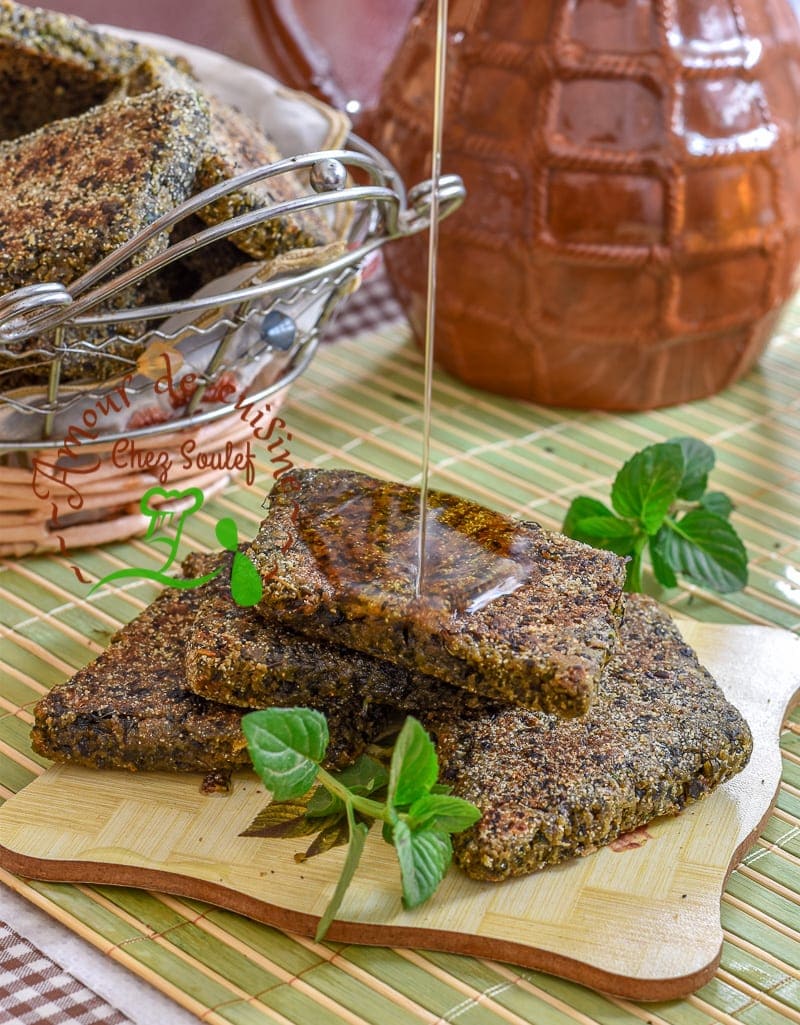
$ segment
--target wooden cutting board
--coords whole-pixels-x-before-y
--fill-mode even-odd
[[[758,834],[776,796],[781,770],[778,735],[785,712],[800,691],[800,638],[775,628],[724,626],[683,621],[680,627],[729,696],[747,718],[754,736],[754,753],[747,769],[710,798],[590,856],[534,875],[497,885],[474,882],[452,868],[432,901],[413,911],[402,910],[397,866],[393,852],[373,829],[362,862],[329,937],[343,942],[419,947],[491,957],[545,970],[602,990],[638,1000],[662,1000],[682,996],[704,984],[715,971],[721,950],[720,899],[727,876]],[[304,840],[269,840],[238,837],[268,799],[256,776],[238,776],[231,795],[208,797],[199,793],[199,777],[89,771],[61,766],[50,769],[0,808],[0,865],[18,875],[50,880],[136,886],[202,899],[289,931],[312,935],[335,885],[345,854],[341,847],[300,865],[292,859]]]

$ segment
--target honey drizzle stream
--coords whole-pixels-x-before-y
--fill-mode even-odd
[[[435,324],[438,239],[439,235],[439,180],[441,172],[441,159],[445,89],[448,0],[437,0],[432,147],[431,173],[432,189],[430,203],[430,215],[424,358],[423,427],[418,541],[415,592],[417,598],[422,594],[424,587],[427,528],[427,507],[430,449],[433,365]]]

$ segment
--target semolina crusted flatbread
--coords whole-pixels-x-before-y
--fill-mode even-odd
[[[476,825],[452,838],[456,862],[473,878],[494,881],[529,873],[572,857],[584,855],[659,816],[677,814],[686,804],[699,800],[746,765],[753,747],[749,727],[687,645],[667,613],[647,596],[629,594],[621,634],[621,646],[605,670],[594,704],[585,716],[567,721],[525,709],[509,708],[444,717],[431,714],[423,720],[436,737],[441,781],[452,786],[454,794],[479,806],[483,816]]]
[[[243,172],[280,160],[282,155],[257,124],[245,115],[214,97],[209,97],[211,109],[211,127],[207,150],[200,161],[195,192],[219,184]],[[252,258],[268,259],[290,250],[311,248],[334,242],[334,233],[319,211],[307,210],[268,219],[230,235],[231,241]],[[216,224],[235,216],[299,198],[301,192],[292,175],[282,174],[234,191],[198,211],[198,216],[208,224]]]
[[[485,707],[486,703],[478,696],[437,679],[349,649],[295,633],[251,608],[242,608],[235,603],[223,576],[207,585],[186,646],[186,670],[189,687],[199,695],[219,701],[258,708],[277,702],[304,705],[333,696],[339,699],[383,704],[400,712],[417,712],[421,709],[458,712],[467,707]]]
[[[146,51],[139,44],[100,32],[81,19],[5,0],[0,0],[0,139],[11,139],[35,130],[49,122],[78,115],[106,99],[120,84],[125,74],[145,59]]]
[[[196,91],[157,89],[137,97],[100,105],[81,115],[54,122],[17,139],[0,143],[0,295],[33,282],[71,283],[130,238],[190,195],[209,124],[208,105]],[[115,329],[108,328],[69,329],[64,343],[76,346],[65,356],[63,379],[76,379],[87,373],[107,378],[121,366],[112,358],[117,346],[99,353],[90,349]],[[132,285],[114,300],[115,305],[140,305],[146,297],[145,286]],[[167,247],[168,237],[158,235],[133,260],[139,262]],[[19,352],[49,347],[53,341],[35,338],[11,346]],[[119,344],[121,354],[135,359],[136,347]],[[135,328],[127,324],[125,331],[135,335]],[[47,373],[46,361],[40,371]]]
[[[135,619],[115,635],[106,650],[70,680],[53,688],[35,707],[32,743],[38,754],[51,759],[101,769],[202,772],[230,770],[250,764],[239,722],[246,709],[198,697],[187,686],[184,659],[186,645],[207,585],[185,590],[167,588]],[[341,700],[328,696],[312,705],[327,715],[331,739],[326,758],[326,766],[339,768],[354,760],[387,723],[386,711],[377,705]],[[219,564],[218,556],[195,556],[186,565],[187,576],[205,575]]]
[[[527,523],[519,523],[472,502],[436,491],[429,494],[429,520],[444,542],[436,548],[440,563],[429,578],[435,590],[431,598],[414,595],[419,490],[346,470],[294,470],[281,476],[270,495],[266,517],[248,551],[264,580],[263,614],[305,635],[336,643],[438,678],[486,698],[539,708],[566,716],[583,714],[590,705],[600,673],[616,643],[623,598],[624,562],[620,558]],[[457,607],[448,597],[448,589],[479,593],[495,566],[519,572],[519,584],[474,612]]]

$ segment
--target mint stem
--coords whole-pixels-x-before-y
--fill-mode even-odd
[[[628,572],[628,589],[632,592],[642,592],[642,560],[641,553],[634,553]]]
[[[643,551],[647,542],[647,534],[640,534],[636,540],[632,560],[628,569],[628,588],[634,592],[642,592],[642,561]]]
[[[389,819],[386,804],[355,794],[324,769],[320,766],[317,779],[327,790],[340,798],[346,805],[350,805],[353,809],[360,812],[367,817],[387,822],[391,821]]]

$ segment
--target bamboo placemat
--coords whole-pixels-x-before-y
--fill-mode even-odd
[[[25,882],[3,874],[3,881],[211,1024],[273,1022],[324,1025],[405,1025],[409,1023],[601,1025],[707,1025],[711,1023],[770,1025],[800,1020],[800,715],[795,709],[782,735],[784,774],[778,803],[760,839],[730,880],[721,908],[726,942],[715,980],[685,1000],[643,1006],[605,996],[536,972],[457,955],[323,943],[292,937],[218,909],[183,899],[125,889]],[[714,444],[719,462],[711,482],[736,501],[735,522],[750,552],[751,583],[744,593],[717,598],[689,586],[652,592],[683,615],[712,621],[765,623],[798,630],[800,613],[800,308],[798,303],[756,372],[717,398],[674,409],[627,416],[542,409],[472,391],[439,374],[434,385],[433,485],[474,497],[498,508],[557,528],[573,495],[584,492],[606,500],[614,471],[629,454],[649,443],[690,432]],[[41,771],[43,763],[29,748],[30,707],[47,688],[64,679],[104,647],[110,634],[142,609],[157,591],[152,584],[134,580],[90,598],[71,567],[96,578],[126,566],[159,568],[164,555],[138,539],[97,549],[7,562],[0,574],[0,797],[9,797]],[[345,466],[414,483],[418,471],[422,360],[402,323],[394,322],[323,349],[282,408],[295,465]],[[242,535],[255,530],[274,467],[265,444],[257,446],[255,484],[233,485],[186,522],[184,549],[216,547],[214,525],[221,516],[234,516]]]

